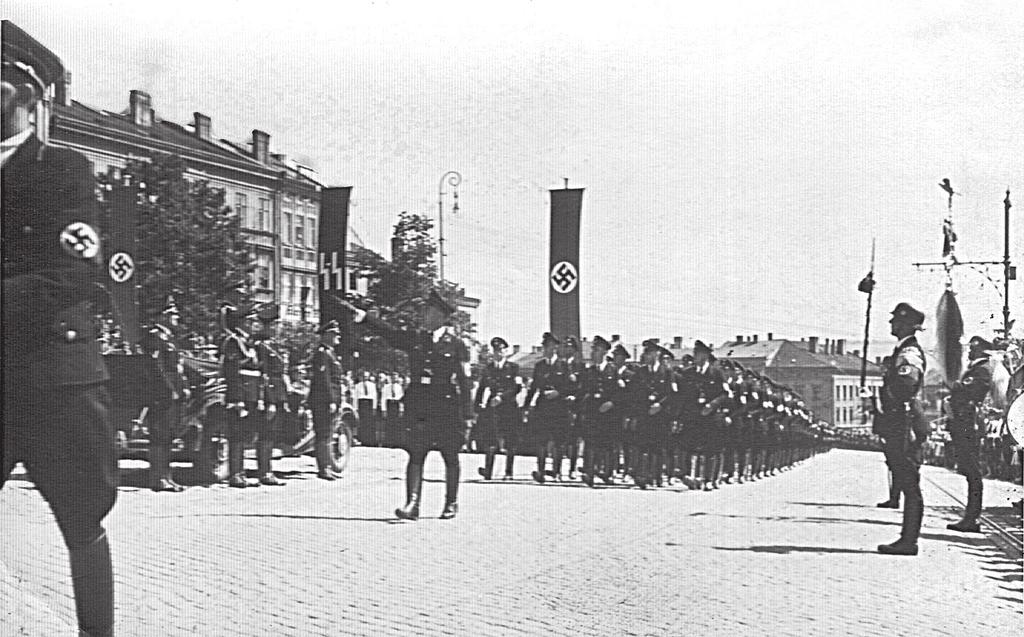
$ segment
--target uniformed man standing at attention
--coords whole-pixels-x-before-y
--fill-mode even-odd
[[[259,414],[256,428],[257,438],[257,473],[260,484],[271,486],[280,486],[284,484],[272,472],[272,458],[277,434],[279,429],[278,424],[290,408],[288,398],[291,387],[290,379],[288,375],[288,354],[284,347],[275,340],[274,329],[279,317],[279,308],[275,303],[263,307],[257,313],[258,325],[254,332],[254,340],[259,361],[264,375],[263,396],[264,411]]]
[[[76,151],[45,146],[35,134],[33,114],[49,86],[62,78],[65,70],[57,57],[11,22],[2,20],[2,140],[0,150],[2,185],[2,239],[3,429],[1,486],[19,461],[53,512],[69,552],[79,634],[85,637],[113,636],[113,581],[109,545],[102,521],[115,503],[118,479],[114,432],[109,418],[110,398],[105,384],[109,377],[101,355],[90,302],[96,294],[102,260],[97,222],[95,181],[89,161]]]
[[[320,343],[311,361],[309,401],[314,424],[315,440],[315,455],[318,468],[318,478],[326,480],[336,480],[337,476],[334,471],[331,453],[331,446],[333,442],[334,420],[343,400],[342,385],[343,371],[335,351],[340,341],[340,325],[332,319],[320,328]]]
[[[548,332],[542,335],[542,347],[543,357],[535,365],[532,379],[523,405],[529,409],[528,435],[537,453],[537,468],[532,474],[534,480],[540,483],[545,483],[547,457],[550,449],[554,456],[555,464],[553,475],[560,480],[561,446],[567,435],[570,415],[567,400],[571,389],[570,372],[563,359],[557,356],[557,348],[560,342],[552,333]],[[537,405],[531,406],[535,399]]]
[[[521,389],[518,364],[506,360],[507,342],[502,338],[496,336],[489,341],[494,357],[485,367],[474,399],[479,417],[477,422],[478,436],[485,448],[485,466],[479,469],[481,477],[487,480],[492,478],[495,456],[498,447],[503,447],[506,452],[505,469],[504,473],[506,481],[512,478],[517,443],[514,439],[518,432],[520,415],[517,397]]]
[[[458,512],[457,498],[460,475],[459,451],[467,439],[473,424],[473,402],[468,348],[447,322],[457,309],[433,289],[419,307],[421,329],[403,329],[392,327],[373,314],[365,312],[345,301],[341,304],[354,314],[354,320],[384,337],[388,344],[408,353],[411,381],[405,393],[406,424],[408,428],[407,447],[409,457],[406,474],[406,504],[395,512],[400,519],[415,520],[419,518],[424,460],[431,449],[439,450],[444,460],[446,469],[446,494],[441,519],[453,519]]]
[[[980,532],[979,517],[982,510],[983,484],[979,458],[981,439],[985,433],[978,428],[978,410],[992,386],[992,373],[988,352],[994,345],[980,336],[975,336],[969,342],[968,365],[960,380],[953,385],[949,399],[952,415],[948,429],[952,440],[958,472],[965,476],[967,483],[967,502],[962,520],[947,525],[948,529],[963,532]]]
[[[150,488],[155,491],[179,492],[185,489],[173,480],[170,464],[170,448],[180,417],[182,404],[187,400],[190,393],[174,331],[178,327],[180,317],[178,309],[172,297],[168,297],[167,302],[144,338],[141,346],[147,356],[145,369],[149,428],[149,476]]]
[[[878,553],[898,555],[917,555],[918,541],[923,515],[923,503],[920,486],[920,467],[923,460],[923,445],[927,437],[928,429],[918,397],[924,381],[925,369],[924,353],[916,338],[916,332],[922,328],[924,314],[907,303],[899,303],[894,309],[890,320],[891,332],[898,340],[890,361],[884,372],[879,404],[875,409],[876,427],[885,432],[886,457],[891,459],[892,480],[904,497],[903,523],[900,537],[895,543],[878,545]]]
[[[220,349],[222,373],[225,381],[225,395],[224,400],[228,420],[227,425],[229,474],[229,486],[239,488],[260,485],[258,481],[248,482],[244,468],[244,449],[253,440],[257,421],[263,419],[263,377],[262,368],[252,336],[255,313],[253,306],[224,305],[221,309],[222,318],[226,333]]]

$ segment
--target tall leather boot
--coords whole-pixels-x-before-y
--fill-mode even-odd
[[[318,478],[331,481],[338,479],[333,470],[333,465],[330,451],[331,439],[323,439],[318,434],[315,441],[315,453],[318,470]]]
[[[105,531],[99,537],[86,545],[69,549],[73,588],[75,597],[76,613],[80,634],[89,637],[113,637],[113,580],[109,545]]]
[[[542,485],[545,481],[545,469],[547,456],[546,447],[542,447],[537,454],[537,469],[532,474],[533,479]]]
[[[918,494],[916,498],[909,495],[905,499],[901,533],[900,539],[891,544],[878,546],[878,552],[883,554],[912,556],[918,554],[918,541],[923,515],[923,502]]]
[[[900,489],[890,472],[889,498],[887,501],[881,502],[876,505],[879,508],[887,508],[898,509],[900,505]]]
[[[244,470],[244,443],[238,440],[231,440],[229,444],[228,456],[230,477],[228,482],[229,486],[239,488],[244,488],[249,486]]]
[[[181,491],[167,477],[170,471],[169,464],[169,449],[166,445],[158,443],[151,443],[149,447],[149,478],[150,488],[154,491],[161,492],[163,491],[170,492]]]
[[[493,469],[495,460],[496,451],[495,447],[491,446],[487,450],[485,454],[485,463],[484,467],[478,468],[478,473],[486,480],[492,480]]]
[[[967,502],[963,516],[961,520],[955,523],[947,525],[948,529],[961,532],[970,532],[977,533],[981,531],[979,522],[978,521],[982,510],[983,482],[980,476],[968,478],[968,485]]]
[[[504,475],[505,479],[510,480],[513,478],[513,473],[515,458],[515,450],[510,446],[506,451],[505,470]]]
[[[459,486],[460,472],[460,465],[446,465],[446,486],[445,505],[440,517],[443,520],[451,519],[456,516],[458,509],[457,499]]]
[[[273,441],[265,441],[261,439],[258,444],[257,453],[258,468],[259,480],[261,484],[272,486],[283,486],[284,483],[279,480],[272,471],[271,467],[274,445]]]
[[[418,520],[420,509],[420,502],[422,490],[422,478],[423,464],[407,464],[406,486],[407,500],[405,506],[395,510],[395,515],[400,519],[415,521]]]

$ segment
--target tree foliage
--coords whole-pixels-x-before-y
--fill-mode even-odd
[[[177,155],[157,154],[149,159],[131,159],[124,170],[141,186],[136,231],[137,244],[135,258],[139,287],[140,317],[144,321],[162,308],[168,296],[173,295],[179,310],[184,331],[211,336],[218,332],[218,313],[221,291],[233,282],[246,278],[252,269],[252,257],[243,240],[241,222],[236,213],[226,204],[224,191],[201,179],[186,179],[186,163]],[[101,204],[101,222],[107,231],[115,221],[109,207]],[[105,188],[108,179],[101,177],[101,188]]]

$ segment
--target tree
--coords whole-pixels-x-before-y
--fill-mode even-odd
[[[187,179],[185,162],[177,155],[157,154],[149,159],[130,159],[124,171],[143,186],[139,200],[136,233],[137,245],[135,257],[139,287],[140,317],[144,320],[163,307],[169,294],[173,295],[181,315],[183,330],[209,336],[217,333],[221,292],[229,285],[248,276],[252,269],[252,257],[243,240],[240,218],[226,203],[224,191],[211,186],[207,180]],[[101,226],[107,230],[114,221],[109,205],[101,205]],[[101,188],[107,184],[108,178],[100,177]]]

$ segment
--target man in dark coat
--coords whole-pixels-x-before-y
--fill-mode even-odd
[[[225,380],[225,404],[228,420],[227,426],[229,473],[229,486],[239,488],[260,485],[258,481],[251,482],[247,480],[244,468],[244,449],[253,440],[257,421],[263,419],[263,374],[255,343],[252,337],[253,321],[255,314],[253,307],[245,305],[241,307],[226,305],[221,308],[226,334],[220,348],[222,374]]]
[[[635,446],[631,454],[633,461],[632,471],[635,484],[644,490],[653,483],[661,485],[665,450],[675,409],[677,386],[675,374],[666,362],[672,358],[672,354],[658,343],[657,339],[648,339],[643,342],[642,366],[638,369],[631,385],[637,422]]]
[[[448,323],[456,308],[433,289],[420,306],[421,329],[406,329],[393,327],[374,315],[363,311],[346,302],[341,302],[354,316],[354,320],[383,336],[390,345],[408,353],[411,381],[405,393],[406,422],[409,429],[407,444],[409,458],[406,474],[406,504],[395,512],[400,519],[415,520],[419,518],[423,467],[426,456],[431,449],[438,449],[444,459],[446,470],[446,497],[441,519],[453,519],[458,512],[457,498],[460,475],[459,451],[467,439],[473,424],[473,401],[468,348]]]
[[[544,483],[547,475],[546,467],[548,452],[552,452],[554,464],[554,477],[560,480],[561,446],[568,433],[570,412],[568,400],[571,395],[570,371],[564,360],[557,355],[557,348],[561,341],[549,332],[542,335],[542,346],[543,358],[536,363],[524,404],[529,410],[529,435],[537,451],[537,469],[531,474],[536,482]]]
[[[883,433],[893,481],[904,497],[903,523],[900,537],[895,543],[878,545],[878,553],[901,555],[917,555],[918,541],[923,514],[923,502],[920,486],[920,467],[923,460],[923,445],[927,438],[928,429],[918,397],[923,384],[925,373],[925,360],[923,351],[916,339],[915,332],[922,328],[924,314],[907,303],[899,303],[894,309],[890,320],[891,332],[898,340],[884,373],[879,405],[869,407],[874,408],[875,428]]]
[[[190,392],[176,338],[175,329],[179,324],[180,315],[172,297],[168,297],[167,302],[144,337],[142,347],[147,357],[145,371],[146,379],[149,433],[150,488],[155,491],[179,492],[185,489],[173,480],[170,464],[170,448],[179,423],[182,405],[188,398]]]
[[[264,411],[259,414],[256,428],[257,440],[257,474],[261,484],[271,486],[279,486],[283,484],[272,471],[272,457],[280,422],[284,417],[284,413],[290,410],[288,398],[291,387],[290,379],[288,375],[288,354],[286,348],[275,339],[274,326],[279,319],[279,307],[275,304],[270,304],[263,307],[257,312],[258,326],[254,333],[254,337],[257,355],[263,374],[263,397]]]
[[[48,87],[64,75],[60,59],[6,19],[2,23],[2,198],[2,253],[3,408],[2,485],[19,461],[53,512],[68,549],[80,635],[95,637],[113,635],[113,583],[109,545],[102,521],[115,503],[118,478],[114,433],[109,417],[110,399],[105,384],[109,377],[96,338],[91,302],[102,274],[94,179],[89,161],[77,152],[43,145],[31,127],[38,102]]]
[[[992,371],[988,352],[993,344],[978,335],[970,340],[968,353],[969,363],[960,380],[953,385],[950,397],[952,416],[948,430],[952,440],[958,472],[965,476],[967,483],[967,503],[961,521],[947,525],[949,529],[962,532],[980,532],[979,517],[982,512],[983,482],[980,464],[980,444],[984,432],[978,426],[978,410],[992,387]]]
[[[337,476],[334,471],[331,453],[331,446],[333,442],[334,420],[343,401],[343,393],[342,384],[343,370],[335,351],[340,341],[340,325],[332,319],[320,328],[320,343],[311,361],[310,378],[310,388],[308,400],[313,417],[315,437],[315,455],[318,468],[318,478],[326,480],[335,480]]]
[[[493,358],[484,368],[474,401],[479,415],[477,425],[478,437],[485,448],[485,465],[479,469],[480,475],[489,481],[492,477],[495,456],[498,446],[506,450],[505,480],[512,479],[517,443],[516,439],[520,428],[520,415],[517,397],[521,389],[520,373],[518,364],[506,360],[507,343],[503,338],[495,336],[490,342]]]

